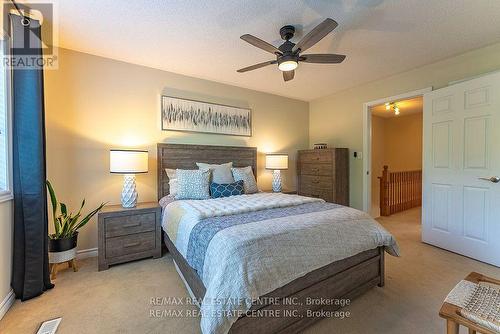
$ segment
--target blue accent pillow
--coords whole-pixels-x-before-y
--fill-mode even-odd
[[[241,195],[245,193],[244,186],[244,182],[245,181],[241,180],[236,182],[227,184],[220,184],[213,182],[212,182],[210,186],[210,190],[212,198],[228,197],[230,196]]]

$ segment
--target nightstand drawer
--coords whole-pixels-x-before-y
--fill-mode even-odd
[[[147,251],[155,248],[156,244],[155,235],[155,231],[145,232],[136,234],[117,237],[111,238],[106,239],[106,257],[109,258]]]
[[[155,231],[156,221],[156,214],[152,212],[151,213],[131,215],[118,217],[111,217],[105,218],[105,230],[106,238],[112,237],[121,236],[143,232],[151,231]]]

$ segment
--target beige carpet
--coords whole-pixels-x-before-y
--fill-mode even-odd
[[[155,318],[150,316],[150,310],[161,310],[167,307],[151,306],[151,297],[186,297],[187,293],[182,282],[176,272],[169,254],[160,259],[139,261],[113,267],[103,272],[97,272],[96,258],[79,262],[81,269],[77,273],[67,270],[60,273],[55,283],[55,288],[39,297],[23,303],[16,301],[11,309],[0,322],[0,334],[35,333],[41,321],[57,317],[64,317],[57,333],[198,333],[199,318],[191,317],[174,317]],[[414,209],[379,221],[396,236],[402,251],[401,258],[386,256],[386,284],[384,288],[376,288],[354,301],[350,307],[351,317],[344,319],[325,319],[310,327],[305,333],[445,333],[444,321],[437,316],[443,299],[451,288],[471,271],[476,271],[500,278],[500,269],[424,244],[420,242],[420,210]],[[171,308],[184,312],[196,310],[196,306],[178,305]]]

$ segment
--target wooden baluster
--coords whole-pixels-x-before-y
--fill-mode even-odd
[[[394,213],[395,197],[395,191],[394,174],[392,173],[390,173],[390,192],[391,190],[390,197],[390,214]]]
[[[415,207],[415,176],[415,172],[412,172],[411,175],[411,207]]]
[[[394,210],[392,213],[398,212],[399,208],[399,176],[397,172],[395,172],[393,173],[394,179],[395,194],[394,199],[395,199],[394,204],[395,202]]]
[[[408,192],[407,194],[408,187],[408,183],[407,185],[408,180],[407,178],[408,174],[407,172],[403,172],[403,211],[406,210],[406,205],[407,205],[406,201],[408,201]]]
[[[401,209],[403,212],[406,208],[406,203],[407,197],[406,192],[407,188],[406,179],[406,173],[404,170],[402,173],[401,171],[402,185],[402,190],[401,201],[402,199]]]
[[[405,200],[406,204],[405,205],[406,209],[408,209],[410,208],[411,200],[411,181],[410,172],[406,172],[406,186],[405,184],[406,191],[406,195]]]
[[[401,173],[397,172],[396,174],[397,184],[397,204],[396,208],[397,212],[400,212],[401,210]]]
[[[413,192],[412,194],[413,185],[413,181],[412,172],[408,172],[408,200],[407,198],[408,204],[407,203],[409,209],[410,208],[412,207]]]
[[[403,174],[401,171],[399,174],[400,183],[399,181],[400,187],[400,200],[399,211],[403,211],[403,185],[404,187],[403,178]]]

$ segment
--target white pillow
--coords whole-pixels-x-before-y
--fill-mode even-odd
[[[169,193],[170,195],[175,197],[178,191],[178,183],[177,179],[176,170],[174,169],[170,169],[166,168],[165,171],[167,175],[169,178],[169,188],[170,192]]]
[[[257,185],[255,177],[253,173],[251,165],[246,167],[242,168],[232,168],[232,173],[235,181],[238,181],[243,180],[244,184],[245,194],[251,194],[256,193],[259,191]]]
[[[210,170],[212,173],[212,177],[211,181],[220,184],[229,184],[234,182],[234,180],[231,169],[232,167],[232,162],[221,164],[213,164],[203,163],[197,162],[196,164],[200,170]]]

